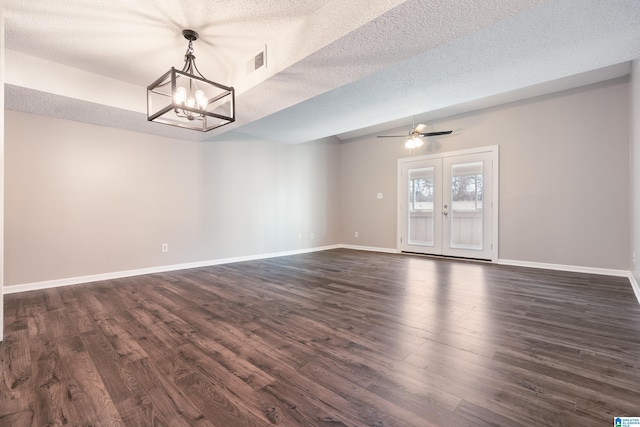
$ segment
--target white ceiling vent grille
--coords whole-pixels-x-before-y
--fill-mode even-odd
[[[267,66],[266,45],[261,48],[247,64],[247,71],[250,73],[258,70]]]

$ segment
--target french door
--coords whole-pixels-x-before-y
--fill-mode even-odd
[[[497,201],[494,195],[498,180],[498,146],[476,149],[399,160],[399,170],[398,243],[400,251],[418,253],[450,256],[497,261]]]

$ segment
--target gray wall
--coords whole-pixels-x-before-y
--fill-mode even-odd
[[[631,148],[632,176],[632,193],[631,191],[632,208],[631,227],[633,239],[632,244],[632,249],[636,255],[636,263],[631,265],[633,275],[638,283],[640,283],[640,60],[635,60],[633,63],[631,79],[631,111],[630,115],[631,125]]]
[[[6,286],[136,269],[309,248],[342,243],[383,248],[396,248],[396,160],[407,155],[401,141],[363,137],[340,144],[331,139],[293,146],[229,133],[214,142],[197,143],[62,120],[6,111],[5,277]],[[500,259],[629,270],[630,223],[638,230],[638,210],[631,221],[630,181],[630,87],[638,99],[637,66],[633,85],[622,79],[511,104],[433,123],[432,129],[454,129],[452,136],[431,140],[417,155],[500,144]],[[633,141],[637,160],[639,143],[637,131]],[[160,244],[169,243],[169,253],[161,253]],[[640,239],[636,230],[634,248]]]
[[[415,153],[420,155],[492,145],[500,145],[500,160],[499,259],[628,270],[630,241],[629,95],[630,86],[627,77],[586,87],[506,105],[433,123],[429,130],[453,129],[455,134],[431,140]],[[352,140],[343,144],[341,161],[342,173],[342,242],[349,244],[385,248],[396,248],[396,180],[397,158],[409,156],[401,140],[380,139],[370,136]],[[384,200],[375,199],[376,192],[384,192]],[[360,237],[353,237],[356,230]]]
[[[175,140],[144,134],[10,111],[6,111],[6,285],[12,285],[176,264],[300,249],[339,243],[339,143],[330,140],[295,146],[231,135],[219,141],[203,143]],[[169,243],[169,253],[161,253],[161,243]]]

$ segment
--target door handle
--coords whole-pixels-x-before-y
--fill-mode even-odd
[[[445,216],[449,215],[448,214],[448,212],[444,211],[443,214]]]

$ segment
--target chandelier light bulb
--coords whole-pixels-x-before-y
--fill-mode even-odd
[[[186,98],[186,89],[183,87],[179,87],[176,89],[175,96],[174,95],[176,104],[184,105]]]
[[[199,89],[200,90],[196,90],[195,94],[197,105],[198,103],[198,108],[205,110],[208,102],[208,101],[203,91]]]
[[[189,97],[187,100],[187,107],[192,108],[195,106],[195,99],[193,97]]]

